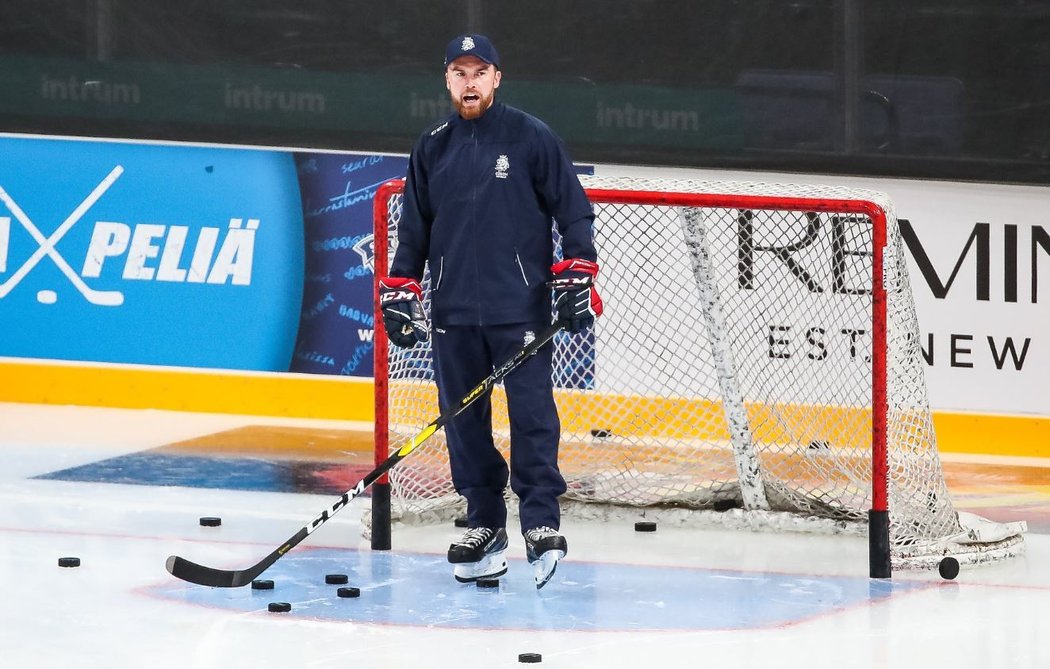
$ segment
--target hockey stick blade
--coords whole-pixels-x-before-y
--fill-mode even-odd
[[[168,572],[184,581],[211,587],[240,587],[250,582],[270,565],[265,565],[259,570],[252,569],[241,571],[224,571],[201,565],[174,555],[168,558],[166,562],[166,568]]]
[[[251,582],[340,510],[436,432],[546,344],[564,327],[564,323],[558,322],[551,326],[523,348],[465,395],[456,406],[443,413],[363,478],[352,488],[341,495],[339,499],[258,563],[244,570],[225,570],[204,566],[174,555],[168,558],[165,565],[168,572],[182,580],[204,586],[228,588],[241,587]]]

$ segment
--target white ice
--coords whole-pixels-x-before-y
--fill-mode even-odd
[[[149,668],[339,667],[464,669],[527,666],[570,668],[698,667],[842,669],[955,667],[1050,668],[1050,536],[1029,533],[1027,555],[1000,565],[964,570],[954,582],[931,574],[898,573],[891,585],[868,580],[864,540],[664,528],[644,536],[628,528],[564,521],[571,548],[551,584],[537,594],[525,564],[516,558],[500,591],[487,593],[454,582],[442,554],[457,530],[451,527],[398,529],[392,553],[374,554],[360,535],[359,518],[367,500],[354,502],[266,573],[278,583],[273,593],[200,588],[174,580],[163,567],[171,553],[222,568],[243,568],[262,558],[333,501],[328,496],[33,479],[40,475],[234,427],[268,422],[258,418],[164,412],[0,404],[0,667]],[[323,584],[323,574],[344,567],[363,594],[357,600],[337,600]],[[279,599],[293,603],[291,614],[268,613],[266,603]],[[56,566],[59,556],[80,556],[83,566],[69,570]],[[518,653],[542,653],[540,665],[520,665]],[[222,516],[220,528],[199,527],[200,516]],[[521,558],[522,540],[513,538],[510,553]]]

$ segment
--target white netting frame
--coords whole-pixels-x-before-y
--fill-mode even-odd
[[[764,383],[760,372],[748,370],[755,356],[728,353],[729,360],[716,360],[706,332],[699,351],[673,348],[676,332],[645,333],[643,328],[624,341],[606,334],[620,326],[614,320],[647,323],[654,313],[635,313],[649,298],[638,288],[654,281],[624,267],[656,267],[673,256],[691,269],[661,286],[662,293],[700,297],[713,287],[715,300],[734,312],[728,241],[720,235],[734,223],[738,256],[742,229],[798,235],[809,227],[838,229],[839,242],[847,242],[834,259],[842,290],[807,316],[871,320],[871,295],[849,294],[866,276],[855,265],[859,260],[870,282],[871,219],[859,212],[879,208],[887,219],[884,279],[887,292],[887,434],[892,553],[897,566],[926,565],[949,553],[974,564],[1015,554],[1024,549],[1018,526],[981,532],[962,526],[944,482],[926,394],[915,310],[891,200],[883,194],[862,189],[741,182],[581,177],[587,192],[714,195],[703,208],[687,209],[646,204],[597,205],[596,238],[602,270],[598,285],[610,309],[597,325],[593,347],[585,336],[558,336],[554,377],[558,386],[581,386],[580,360],[586,350],[599,358],[591,368],[583,364],[588,389],[558,391],[563,423],[562,466],[570,487],[562,506],[579,516],[643,515],[705,525],[862,533],[871,499],[871,370],[821,377],[834,383],[834,393],[787,398],[791,384],[815,379],[812,371],[779,379],[780,390],[764,397],[751,386],[739,391],[738,419],[743,425],[731,440],[710,438],[725,427],[696,427],[734,422],[730,402],[703,400],[728,390],[718,378],[729,370],[748,383]],[[393,518],[405,522],[432,522],[462,514],[463,504],[450,482],[441,433],[391,472]],[[391,347],[389,362],[390,449],[417,432],[438,414],[428,367],[429,348],[421,345],[407,351]],[[674,320],[688,338],[726,321],[728,340],[741,339],[729,320],[689,297],[678,314],[660,313],[664,325]],[[602,365],[613,359],[621,367],[641,347],[654,353],[627,377],[628,388],[601,380]],[[869,203],[842,214],[784,210],[784,201]],[[509,446],[505,404],[498,387],[492,396],[496,442],[505,454]],[[871,328],[843,328],[851,360],[870,358],[870,339],[851,331]],[[622,238],[630,220],[643,220],[656,237],[639,244]],[[706,386],[682,389],[683,368],[709,379]],[[637,414],[656,413],[667,424],[647,430]],[[776,237],[751,241],[763,254],[782,243]],[[814,241],[787,254],[793,256],[829,249]],[[713,207],[709,202],[750,200],[748,208]],[[709,282],[699,280],[708,250],[714,270]],[[387,208],[390,221],[399,219],[400,197],[392,197]],[[828,433],[831,424],[845,419],[852,429]],[[853,303],[843,312],[827,312],[837,300]],[[733,504],[745,508],[713,513],[710,508]],[[811,440],[794,424],[810,422]],[[752,428],[767,433],[750,443]],[[388,230],[392,258],[396,232]],[[664,382],[668,364],[674,383]],[[769,333],[768,351],[777,350]],[[717,465],[708,455],[720,451]]]

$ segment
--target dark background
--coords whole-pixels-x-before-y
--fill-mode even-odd
[[[503,98],[547,120],[566,140],[576,161],[871,175],[1050,184],[1050,0],[880,0],[691,0],[484,0],[280,0],[3,0],[0,4],[0,127],[3,131],[407,153],[419,132],[442,111],[421,107],[419,100],[440,100],[444,94],[441,59],[448,39],[466,30],[487,33],[500,50],[504,75]]]

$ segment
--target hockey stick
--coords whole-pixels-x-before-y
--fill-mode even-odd
[[[458,404],[440,415],[407,443],[374,469],[318,516],[255,565],[243,570],[223,570],[204,566],[174,555],[167,559],[166,568],[173,576],[192,583],[213,587],[240,587],[252,581],[329,519],[436,432],[464,410],[552,339],[564,326],[564,322],[556,322],[523,347],[512,357],[460,399]]]

